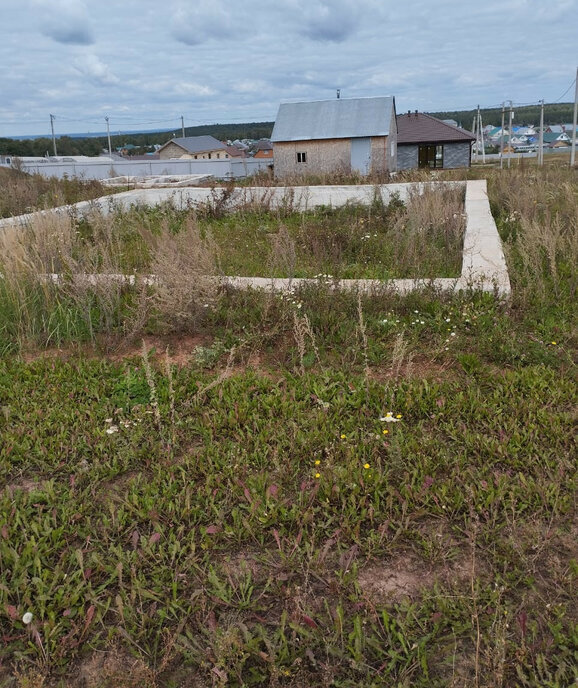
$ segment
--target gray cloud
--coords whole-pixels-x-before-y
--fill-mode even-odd
[[[94,43],[94,37],[87,8],[83,0],[32,0],[33,6],[38,13],[41,33],[59,43],[65,44],[88,45]]]
[[[175,10],[172,26],[172,35],[180,42],[186,45],[195,46],[212,39],[218,40],[232,36],[234,29],[234,24],[230,13],[225,7],[221,0],[201,0],[192,6],[187,3],[179,2]]]

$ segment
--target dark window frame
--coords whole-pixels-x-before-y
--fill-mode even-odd
[[[297,163],[307,163],[307,152],[296,152],[296,159]]]
[[[444,159],[444,144],[419,144],[418,149],[418,168],[443,169]]]

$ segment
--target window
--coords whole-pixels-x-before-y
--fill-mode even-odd
[[[305,152],[297,152],[297,163],[306,163],[307,161],[307,153]]]
[[[418,164],[419,168],[434,168],[438,169],[443,168],[443,145],[420,145],[418,153]]]

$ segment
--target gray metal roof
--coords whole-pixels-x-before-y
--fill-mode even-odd
[[[197,153],[216,150],[225,150],[225,145],[212,136],[208,135],[203,136],[171,138],[159,151],[170,143],[176,143],[190,153]]]
[[[321,101],[290,103],[281,103],[270,140],[274,142],[320,139],[349,138],[377,136],[385,136],[389,134],[395,105],[393,96],[325,100]]]

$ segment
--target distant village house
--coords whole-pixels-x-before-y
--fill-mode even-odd
[[[159,158],[164,160],[173,159],[193,159],[197,160],[228,159],[232,156],[227,149],[227,146],[212,136],[204,136],[177,138],[172,139],[163,145],[158,151]]]

